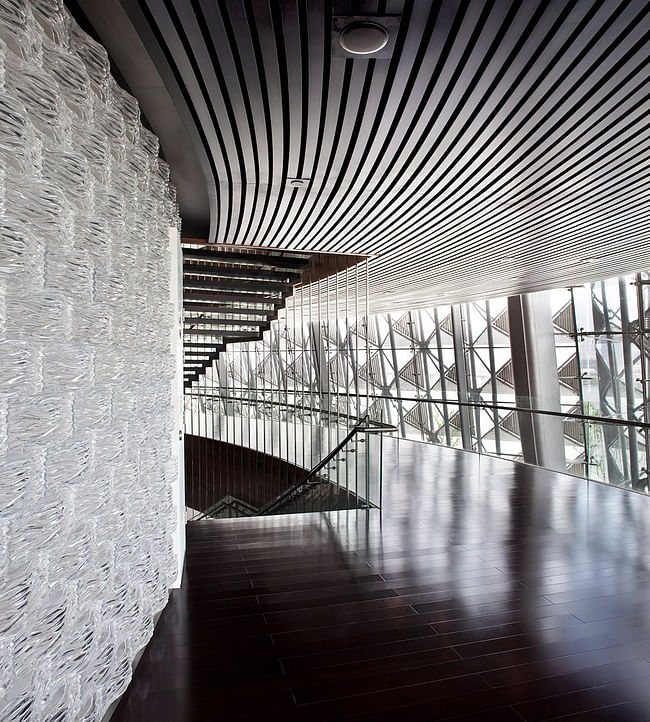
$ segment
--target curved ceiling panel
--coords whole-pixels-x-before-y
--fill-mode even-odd
[[[193,125],[201,156],[209,159],[208,183],[212,189],[213,240],[222,243],[372,255],[371,284],[375,310],[535,290],[649,267],[648,249],[648,71],[650,4],[644,0],[511,0],[434,0],[333,3],[316,0],[122,0],[124,6],[153,56],[158,58],[172,96]],[[386,57],[344,57],[331,30],[336,16],[391,16],[391,50]]]

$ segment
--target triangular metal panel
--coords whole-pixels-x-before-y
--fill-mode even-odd
[[[503,417],[499,420],[499,424],[500,428],[518,438],[519,438],[520,433],[519,429],[517,412],[513,411],[508,413]]]
[[[358,371],[360,378],[367,380],[374,384],[379,384],[382,380],[381,367],[379,353],[377,352],[370,357],[369,362],[360,367]]]
[[[453,325],[451,315],[447,315],[440,323],[440,329],[450,335],[453,335]]]
[[[428,415],[426,404],[418,403],[404,415],[405,422],[418,429],[426,431],[430,431]]]
[[[410,340],[415,342],[415,324],[412,320],[409,313],[404,313],[397,321],[393,323],[393,329],[401,335]]]
[[[419,388],[424,388],[426,387],[423,361],[421,356],[417,353],[399,372],[399,377],[415,386]]]
[[[573,389],[576,393],[580,393],[580,371],[577,357],[574,353],[567,361],[562,364],[558,370],[558,375],[560,383],[569,388]]]
[[[263,379],[270,382],[274,382],[274,364],[272,359],[270,355],[268,355],[256,366],[255,370],[255,374],[258,378]]]
[[[576,332],[572,303],[570,301],[556,313],[553,318],[553,323],[558,329],[564,333],[571,334]]]
[[[514,371],[513,367],[512,360],[508,360],[501,368],[497,370],[495,375],[497,379],[503,383],[511,389],[513,389],[515,385],[514,380]]]
[[[371,322],[368,325],[368,320],[365,316],[358,320],[358,322],[352,326],[352,332],[361,338],[366,339],[374,345],[378,345],[378,342],[375,324]]]
[[[507,308],[492,318],[492,325],[497,329],[506,335],[509,335],[510,330],[509,327],[509,318]]]
[[[444,374],[447,379],[455,384],[457,383],[458,376],[457,375],[457,368],[455,363],[446,369],[445,374]]]

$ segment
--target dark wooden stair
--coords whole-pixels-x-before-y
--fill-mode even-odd
[[[183,248],[183,287],[184,381],[186,389],[192,387],[226,348],[228,344],[260,340],[297,285],[303,282],[303,273],[310,268],[310,255],[275,251],[267,253],[259,250],[226,251],[209,248]]]

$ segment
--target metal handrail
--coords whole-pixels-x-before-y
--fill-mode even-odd
[[[320,470],[326,466],[349,442],[357,433],[380,433],[396,431],[397,427],[371,420],[367,414],[352,427],[350,431],[338,445],[309,471],[306,476],[266,505],[260,508],[259,515],[263,515],[278,505],[304,486],[325,483],[321,480],[314,480]]]
[[[308,484],[323,483],[310,481],[319,471],[331,461],[359,430],[363,425],[369,421],[367,414],[357,423],[337,446],[310,470],[306,476],[283,492],[277,497],[260,508],[259,514],[263,515],[296,492],[302,487]]]
[[[278,506],[302,488],[310,485],[314,485],[325,482],[316,478],[319,471],[325,467],[349,442],[357,433],[382,433],[398,431],[398,427],[371,420],[367,414],[352,427],[348,433],[337,445],[334,449],[330,452],[309,471],[306,476],[295,483],[272,500],[254,511],[250,516],[259,516],[264,515]],[[220,509],[229,508],[235,511],[245,513],[249,510],[241,509],[227,501],[222,500],[212,505],[190,521],[197,521],[207,518]]]
[[[407,401],[411,402],[430,403],[446,406],[452,406],[504,411],[510,411],[551,416],[569,420],[573,419],[597,423],[610,424],[618,426],[628,426],[650,430],[650,423],[635,420],[575,413],[564,411],[547,410],[504,404],[497,404],[484,401],[463,401],[438,398],[422,398],[407,396],[392,397],[375,394],[368,394],[369,399],[399,402]],[[326,409],[315,408],[298,404],[279,402],[266,399],[259,400],[242,396],[211,394],[201,388],[199,394],[194,391],[187,394],[192,396],[261,404],[265,404],[309,411],[326,415],[352,418],[349,414]],[[342,391],[339,396],[346,397],[353,397],[353,395]]]
[[[207,518],[222,508],[229,508],[239,513],[246,513],[247,509],[240,508],[235,504],[221,500],[220,501],[207,508],[197,516],[192,518],[190,521],[198,521]],[[255,509],[255,513],[248,514],[252,516],[258,513]],[[251,506],[251,510],[256,508],[251,505],[246,506]]]

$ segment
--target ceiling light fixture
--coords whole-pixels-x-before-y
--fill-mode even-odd
[[[358,16],[333,16],[332,21],[331,46],[332,56],[356,59],[386,60],[391,58],[395,44],[400,22],[400,17],[394,15]]]
[[[389,39],[389,35],[386,29],[379,24],[367,21],[363,21],[350,24],[343,29],[339,36],[339,43],[346,52],[356,55],[370,55],[381,51],[387,44]]]
[[[307,188],[310,178],[299,178],[295,177],[293,178],[286,178],[286,182],[290,187],[295,189],[302,188]]]

